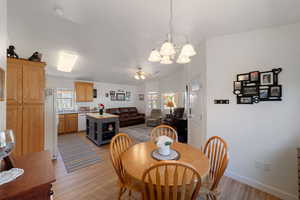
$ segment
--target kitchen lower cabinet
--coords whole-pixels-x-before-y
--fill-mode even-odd
[[[74,133],[78,132],[78,114],[60,114],[59,117],[58,133],[61,134],[70,133]]]

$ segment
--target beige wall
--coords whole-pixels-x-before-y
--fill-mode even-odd
[[[300,23],[290,25],[236,34],[214,38],[207,41],[207,131],[208,137],[216,135],[223,137],[228,143],[230,154],[230,163],[227,172],[228,175],[238,180],[254,186],[287,200],[297,200],[297,157],[296,150],[299,144],[300,122],[299,113],[300,109],[299,105],[300,99],[300,61],[299,57],[300,53]],[[269,70],[275,67],[282,67],[283,71],[279,76],[279,82],[283,88],[283,100],[279,102],[262,102],[252,105],[236,105],[236,97],[232,92],[232,85],[238,73],[245,73],[256,70],[263,71]],[[230,99],[230,105],[214,105],[213,99]]]

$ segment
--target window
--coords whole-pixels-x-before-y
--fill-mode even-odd
[[[57,89],[57,107],[58,111],[73,110],[74,110],[74,94],[73,90],[69,89]]]
[[[160,109],[160,94],[157,92],[148,92],[148,108],[151,109]]]

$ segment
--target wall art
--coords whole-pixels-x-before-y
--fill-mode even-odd
[[[278,85],[278,76],[282,69],[283,68],[275,68],[270,71],[258,72],[260,71],[253,71],[248,73],[238,74],[236,79],[233,83],[233,92],[237,97],[237,104],[249,104],[258,103],[261,101],[281,101],[282,93],[282,85]]]

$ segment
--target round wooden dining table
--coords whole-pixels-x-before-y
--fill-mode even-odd
[[[151,153],[157,148],[153,141],[141,143],[136,144],[128,149],[127,151],[122,154],[121,158],[124,169],[127,175],[137,180],[142,181],[142,177],[145,170],[157,163],[160,162],[152,157]],[[180,156],[177,161],[182,162],[188,163],[188,164],[193,166],[203,179],[206,178],[209,172],[209,161],[208,159],[201,150],[186,144],[180,143],[173,143],[171,148],[179,152]]]

